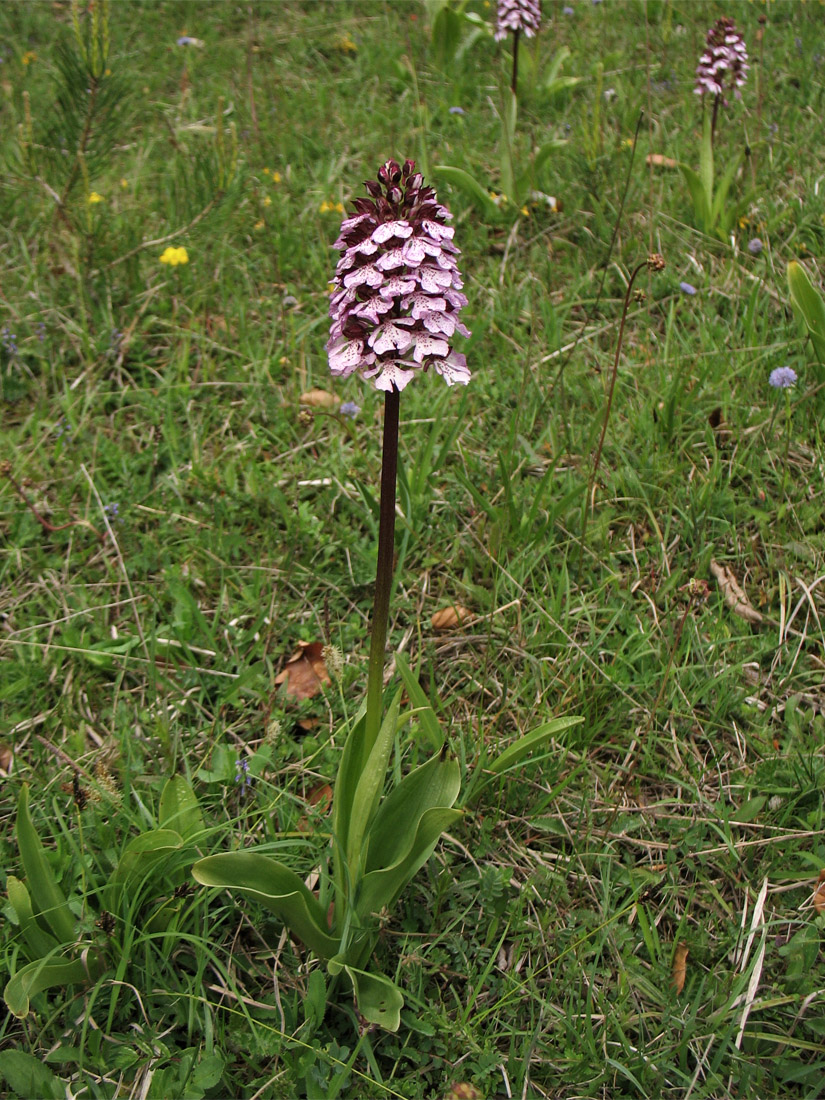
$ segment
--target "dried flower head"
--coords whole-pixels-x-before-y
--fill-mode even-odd
[[[661,253],[651,253],[646,261],[648,268],[652,271],[661,271],[665,269],[666,265],[666,261],[664,257]]]
[[[379,390],[403,390],[417,370],[435,369],[449,385],[470,381],[465,355],[453,351],[450,341],[454,334],[471,335],[459,319],[459,311],[467,302],[456,260],[459,251],[452,242],[454,229],[444,224],[452,216],[408,159],[402,167],[391,159],[380,168],[377,179],[364,183],[370,198],[354,199],[355,212],[344,220],[335,247],[342,251],[336,270],[330,306],[331,327],[327,348],[331,373],[344,378],[358,371]]]
[[[541,12],[540,0],[498,0],[497,9],[497,29],[495,33],[495,40],[499,41],[505,38],[508,33],[524,32],[525,37],[529,38],[535,36],[540,28]]]
[[[749,68],[747,52],[743,38],[736,28],[734,21],[729,17],[720,17],[708,33],[705,50],[700,58],[696,73],[695,94],[702,95],[706,93],[721,97],[723,104],[728,105],[724,98],[726,78],[729,88],[738,90],[745,82]]]

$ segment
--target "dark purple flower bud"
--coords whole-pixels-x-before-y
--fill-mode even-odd
[[[526,38],[534,37],[540,28],[541,12],[540,0],[498,0],[497,13],[497,29],[495,33],[496,42],[502,40],[510,33],[523,32]]]
[[[729,89],[735,89],[738,96],[738,89],[744,85],[749,69],[747,52],[743,38],[736,28],[734,21],[728,17],[719,18],[708,33],[705,50],[700,58],[696,73],[695,94],[702,95],[706,93],[722,97],[723,104],[727,105],[724,95],[726,81]]]
[[[452,241],[454,229],[446,224],[451,217],[431,187],[425,187],[413,161],[407,160],[402,170],[395,161],[389,161],[378,170],[379,181],[366,187],[373,199],[355,199],[356,214],[346,217],[334,247],[341,249],[330,306],[331,327],[327,348],[331,373],[344,378],[357,371],[379,390],[402,390],[418,370],[434,369],[450,385],[469,382],[470,376],[465,357],[450,346],[455,333],[470,336],[458,314],[467,301],[457,263],[459,251]]]

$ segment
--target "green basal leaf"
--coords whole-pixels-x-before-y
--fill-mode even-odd
[[[421,687],[418,679],[411,669],[405,654],[398,652],[396,656],[396,667],[400,675],[410,701],[415,711],[415,717],[433,749],[439,750],[444,741],[444,736],[437,718],[426,695]]]
[[[488,764],[486,770],[496,775],[500,775],[519,763],[522,759],[555,735],[571,727],[582,723],[585,718],[578,716],[567,716],[557,718],[536,728],[523,736],[505,750],[494,760]]]
[[[326,915],[315,896],[311,893],[300,877],[284,865],[269,856],[249,851],[216,854],[200,860],[191,868],[194,878],[203,885],[236,891],[255,899],[275,913],[306,946],[321,958],[330,958],[339,951],[339,941],[328,934]]]
[[[436,756],[406,775],[384,800],[369,828],[369,841],[365,864],[366,873],[395,865],[409,853],[422,817],[429,809],[453,807],[460,789],[460,770],[457,760]]]
[[[163,789],[160,800],[158,820],[160,826],[175,829],[183,838],[188,839],[204,831],[204,824],[198,801],[190,784],[181,776],[176,775],[169,779]]]
[[[335,783],[332,813],[332,832],[338,851],[346,851],[352,808],[364,760],[365,732],[366,717],[364,708],[354,721],[346,737]]]
[[[389,979],[382,975],[373,974],[350,966],[341,957],[330,959],[327,965],[329,971],[333,976],[344,972],[351,982],[359,1013],[369,1022],[390,1031],[396,1031],[400,1025],[400,1013],[404,1003],[403,995],[398,987]]]
[[[810,335],[815,354],[820,363],[825,364],[825,305],[821,296],[812,284],[804,267],[795,260],[789,262],[787,272],[789,289],[792,303],[803,319]]]
[[[679,167],[688,186],[693,204],[695,217],[699,228],[704,232],[709,232],[711,223],[711,212],[710,199],[704,188],[700,177],[691,167],[680,163]]]
[[[492,198],[488,190],[471,175],[464,170],[456,167],[444,165],[437,165],[432,167],[432,172],[446,182],[460,190],[479,206],[486,216],[490,218],[498,218],[499,208]]]
[[[374,744],[358,780],[350,811],[345,851],[350,874],[356,873],[361,863],[363,840],[368,827],[376,812],[385,784],[389,757],[395,738],[402,691],[398,690],[386,712]]]
[[[120,858],[107,888],[107,908],[113,911],[118,909],[124,893],[132,893],[139,889],[151,876],[155,868],[159,866],[163,871],[167,868],[170,854],[184,846],[183,837],[176,831],[169,829],[155,829],[139,835],[129,842]]]
[[[30,955],[37,959],[47,956],[60,946],[57,940],[49,933],[40,927],[34,915],[30,896],[25,884],[12,875],[7,877],[7,895],[20,928],[20,932],[29,950]]]
[[[355,901],[356,909],[363,923],[367,923],[370,917],[386,907],[391,908],[411,879],[430,857],[442,833],[463,817],[462,811],[443,807],[438,807],[426,811],[417,822],[417,828],[410,838],[408,832],[409,846],[404,855],[394,865],[372,871],[364,876],[360,883]]]
[[[719,220],[726,204],[729,191],[743,158],[743,153],[741,152],[733,158],[720,180],[716,192],[713,197],[711,212],[711,223],[714,227]]]
[[[59,943],[71,943],[76,937],[76,921],[46,859],[44,848],[32,823],[29,811],[29,789],[27,784],[23,784],[19,797],[15,830],[21,858],[36,916],[45,920]]]
[[[86,959],[71,959],[65,956],[50,960],[37,960],[28,964],[15,974],[6,985],[4,992],[4,1000],[10,1012],[17,1018],[24,1018],[28,1013],[31,998],[47,989],[85,982],[96,978],[105,970],[102,962],[90,953]]]

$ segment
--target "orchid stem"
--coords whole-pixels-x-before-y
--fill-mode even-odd
[[[368,678],[365,742],[368,753],[377,737],[381,725],[383,696],[383,676],[394,559],[394,538],[399,425],[400,392],[394,388],[385,394],[385,411],[383,436],[377,569],[374,596]]]

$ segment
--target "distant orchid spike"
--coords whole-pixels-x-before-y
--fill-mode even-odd
[[[528,38],[535,36],[538,32],[541,18],[541,9],[540,0],[498,0],[497,11],[497,29],[495,33],[495,41],[503,40],[509,33],[521,32]]]
[[[471,335],[459,319],[459,311],[467,302],[456,258],[460,250],[451,242],[455,231],[445,223],[453,216],[437,199],[435,190],[426,185],[410,159],[402,166],[390,159],[379,170],[377,179],[364,183],[370,198],[355,198],[353,213],[345,218],[334,247],[340,249],[330,306],[331,327],[327,347],[331,374],[344,378],[357,371],[381,391],[403,390],[417,371],[433,367],[449,385],[468,383],[470,376],[465,357],[451,348],[453,334]]]
[[[695,94],[702,95],[708,93],[715,97],[721,97],[723,105],[727,106],[727,101],[724,97],[727,83],[728,89],[734,89],[738,97],[738,89],[744,85],[749,69],[747,50],[742,36],[736,28],[734,20],[729,17],[720,17],[708,32],[705,50],[700,58],[696,73]]]

